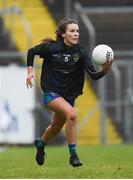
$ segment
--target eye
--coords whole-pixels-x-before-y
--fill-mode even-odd
[[[75,32],[75,29],[73,29],[69,32]]]
[[[73,29],[69,31],[72,32],[78,32],[79,34],[79,29],[77,30]]]

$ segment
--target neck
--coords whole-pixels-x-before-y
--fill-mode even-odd
[[[66,45],[70,47],[71,47],[75,44],[70,43],[64,39],[64,41],[63,41],[65,45]]]

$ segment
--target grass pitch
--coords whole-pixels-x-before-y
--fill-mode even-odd
[[[12,178],[16,179],[25,178],[43,178],[70,179],[74,179],[87,178],[96,179],[100,178],[104,179],[108,178],[121,179],[125,178],[132,179],[133,177],[133,146],[129,145],[113,145],[99,146],[101,145],[93,146],[82,146],[78,147],[78,152],[79,156],[83,163],[83,167],[74,168],[70,166],[68,162],[69,158],[68,150],[67,145],[65,146],[56,147],[54,146],[50,147],[46,147],[47,158],[44,166],[39,166],[36,164],[35,159],[36,149],[33,147],[15,147],[9,148],[3,152],[0,152],[0,178]]]

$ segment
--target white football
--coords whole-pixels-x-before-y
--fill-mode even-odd
[[[99,65],[103,65],[106,61],[109,61],[113,59],[114,57],[114,53],[112,49],[112,48],[107,45],[103,44],[99,44],[101,45],[97,45],[93,50],[92,53],[92,57],[95,63]]]

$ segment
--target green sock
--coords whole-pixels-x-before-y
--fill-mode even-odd
[[[46,144],[42,141],[42,139],[41,138],[38,138],[37,145],[39,148],[43,148],[43,150]]]
[[[76,144],[68,144],[70,156],[71,155],[74,153],[76,153]]]

